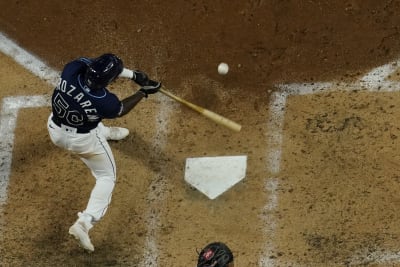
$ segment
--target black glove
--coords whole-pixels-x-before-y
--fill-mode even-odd
[[[147,85],[142,86],[142,88],[138,91],[140,91],[144,93],[146,98],[147,98],[149,94],[154,94],[158,92],[161,86],[161,84],[162,83],[151,80],[148,80],[146,84]]]
[[[198,256],[198,260],[197,267],[216,266],[221,267],[219,266],[224,267],[228,266],[228,264],[233,263],[234,259],[232,252],[229,247],[225,244],[221,242],[214,242],[207,245],[207,246],[202,249]]]
[[[132,80],[142,87],[146,85],[148,85],[147,84],[149,80],[147,74],[146,74],[143,72],[138,70],[134,70]]]

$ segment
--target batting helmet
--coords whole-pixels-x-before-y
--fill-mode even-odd
[[[213,242],[204,247],[199,254],[198,259],[197,267],[224,267],[233,266],[233,262],[234,260],[233,255],[231,251],[226,244],[225,244],[221,242]]]
[[[105,87],[109,84],[116,79],[123,69],[123,63],[120,58],[113,54],[104,54],[99,57],[95,59],[90,63],[89,63],[85,74],[84,75],[84,81],[87,86],[91,89],[100,89]]]

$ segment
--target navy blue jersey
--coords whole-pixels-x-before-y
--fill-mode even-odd
[[[103,118],[114,118],[118,117],[122,110],[122,104],[116,95],[110,92],[105,88],[97,90],[91,90],[84,84],[83,80],[87,65],[91,60],[87,58],[80,58],[67,64],[64,68],[62,72],[59,84],[55,89],[52,96],[52,108],[53,114],[59,122],[68,126],[89,130],[95,128]]]

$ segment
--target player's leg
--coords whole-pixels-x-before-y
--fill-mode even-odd
[[[72,225],[69,231],[75,238],[79,240],[83,248],[93,252],[94,248],[89,237],[89,231],[93,226],[97,222],[103,217],[109,206],[116,180],[116,170],[115,161],[111,149],[104,136],[94,132],[92,136],[98,140],[92,145],[93,147],[91,153],[87,153],[84,149],[85,153],[81,155],[81,160],[88,166],[96,180],[95,186],[92,190],[86,209],[82,212],[79,212],[77,221]],[[89,147],[90,142],[89,141],[87,147]]]
[[[92,173],[96,180],[95,186],[92,190],[87,206],[86,210],[83,212],[86,214],[90,214],[93,218],[93,222],[97,222],[103,217],[106,212],[111,201],[112,193],[115,185],[116,179],[116,168],[114,158],[112,154],[108,144],[104,143],[103,145],[108,148],[106,153],[93,156],[89,158],[82,158],[82,161],[90,168]]]

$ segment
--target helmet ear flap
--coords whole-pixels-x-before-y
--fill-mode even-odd
[[[123,63],[120,58],[113,54],[103,54],[103,55],[95,59],[90,63],[88,65],[86,71],[84,75],[84,81],[87,86],[91,89],[100,89],[104,88],[116,79],[122,71],[124,67],[123,68]]]

